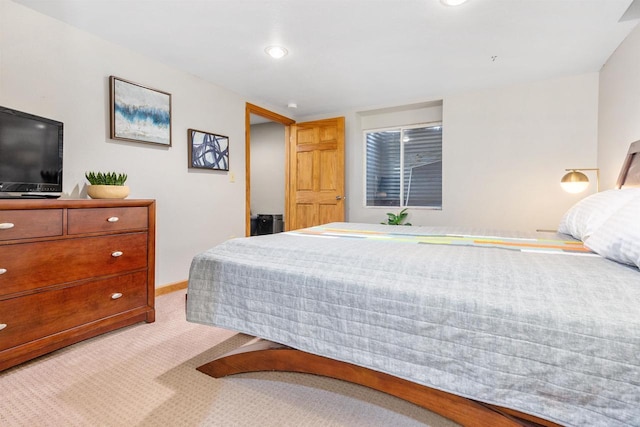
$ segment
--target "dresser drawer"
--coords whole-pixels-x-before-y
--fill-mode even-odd
[[[78,280],[109,275],[146,268],[148,263],[147,252],[147,232],[59,240],[29,243],[21,243],[8,246],[0,246],[0,292],[0,296],[39,288],[56,284],[62,284]]]
[[[0,241],[44,237],[58,236],[62,235],[63,227],[62,225],[63,209],[40,209],[38,210],[0,210]]]
[[[140,307],[144,307],[147,302],[147,272],[139,272],[108,279],[95,281],[72,287],[44,292],[0,301],[0,325],[5,325],[0,331],[0,351],[90,322]]]
[[[148,226],[148,211],[146,207],[115,207],[111,208],[68,209],[68,234],[72,235],[76,234],[130,230],[137,229],[146,229]]]

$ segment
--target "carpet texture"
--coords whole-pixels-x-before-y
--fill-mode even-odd
[[[310,375],[286,373],[254,373],[214,379],[194,370],[198,366],[251,340],[248,336],[225,330],[186,322],[184,310],[185,291],[179,291],[156,298],[156,323],[133,325],[65,348],[0,373],[0,426],[258,426],[337,426],[452,427],[456,424],[409,403],[370,389],[336,380]]]

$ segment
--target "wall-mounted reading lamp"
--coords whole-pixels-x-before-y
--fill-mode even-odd
[[[588,187],[589,181],[588,177],[580,171],[596,171],[596,192],[599,192],[599,181],[600,177],[599,172],[599,168],[581,168],[579,169],[565,169],[568,173],[563,176],[561,180],[561,185],[564,190],[570,193],[578,193],[584,191]]]

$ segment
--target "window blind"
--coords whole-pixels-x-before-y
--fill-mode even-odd
[[[432,126],[405,128],[365,132],[366,152],[366,206],[409,206],[442,208],[442,127],[438,126]]]

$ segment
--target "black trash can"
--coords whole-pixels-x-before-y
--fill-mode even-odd
[[[257,235],[275,234],[283,231],[283,214],[259,214],[257,217]]]

